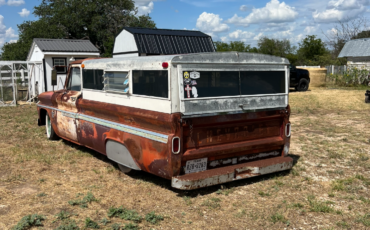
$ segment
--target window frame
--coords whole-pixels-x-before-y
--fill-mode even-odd
[[[58,71],[57,69],[57,74],[67,74],[68,70],[66,69],[68,69],[67,58],[65,57],[52,57],[53,64],[53,68],[55,68],[56,64],[55,66],[55,60],[58,59],[63,59],[65,63],[64,70],[63,72],[58,72]],[[56,65],[59,66],[61,65]]]
[[[132,95],[132,77],[131,79],[132,74],[131,70],[125,69],[122,69],[118,70],[104,70],[103,78],[104,78],[103,84],[104,82],[104,87],[102,91],[106,93],[116,94],[123,95]],[[107,72],[123,72],[128,74],[129,86],[129,91],[126,93],[122,91],[108,90],[106,88],[106,83],[105,85],[106,78],[105,76]]]
[[[102,90],[94,89],[85,88],[83,84],[84,81],[83,76],[83,70],[91,70],[96,71],[94,70],[99,70],[103,71],[103,79],[104,79],[105,71],[104,69],[100,69],[92,68],[94,69],[81,68],[81,79],[82,83],[81,87],[81,91],[85,91],[86,90],[100,92],[105,92],[104,80],[103,81],[103,88]]]
[[[70,69],[69,73],[67,77],[67,84],[65,88],[65,90],[71,91],[82,92],[83,90],[83,84],[82,73],[82,69],[80,65],[73,65],[68,69]],[[81,86],[80,91],[73,90],[69,89],[68,88],[70,84],[72,72],[72,68],[79,68],[80,70],[80,82]]]
[[[148,96],[148,95],[135,94],[132,87],[133,87],[133,83],[130,85],[131,95],[138,97],[147,98],[155,99],[164,100],[168,101],[171,100],[171,72],[170,68],[166,69],[153,69],[148,68],[144,69],[133,69],[131,70],[132,72],[130,76],[131,76],[131,81],[133,81],[132,76],[133,78],[133,71],[167,71],[168,73],[168,96],[167,98],[163,97]]]

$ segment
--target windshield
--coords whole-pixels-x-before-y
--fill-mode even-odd
[[[286,93],[285,71],[183,71],[184,91],[184,99],[196,98],[219,97],[267,94],[281,94]]]

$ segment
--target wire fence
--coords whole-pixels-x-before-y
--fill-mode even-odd
[[[327,71],[327,75],[343,75],[347,70],[347,66],[345,65],[341,66],[329,65],[330,66],[326,66]]]

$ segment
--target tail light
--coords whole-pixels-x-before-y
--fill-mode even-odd
[[[178,137],[174,137],[172,140],[172,152],[175,154],[179,154],[180,152],[180,138]]]
[[[291,135],[291,123],[287,123],[285,127],[285,135],[286,137],[290,137]]]

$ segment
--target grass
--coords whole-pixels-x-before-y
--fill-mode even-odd
[[[136,210],[132,210],[126,209],[121,206],[122,207],[117,208],[113,207],[109,208],[108,213],[108,217],[112,218],[113,217],[118,217],[122,219],[129,220],[133,221],[138,223],[142,221],[143,217],[138,214]]]
[[[281,229],[288,228],[347,229],[363,229],[370,228],[369,200],[370,178],[369,150],[370,124],[368,120],[370,105],[364,103],[364,90],[328,90],[320,88],[305,92],[292,92],[290,96],[292,132],[290,151],[290,156],[294,158],[294,167],[291,171],[252,178],[192,191],[181,191],[172,189],[170,181],[145,173],[129,176],[122,173],[104,156],[93,151],[62,140],[56,141],[48,141],[45,136],[45,128],[36,126],[36,106],[19,106],[11,108],[0,108],[0,229],[10,229],[18,224],[28,214],[36,213],[43,217],[41,229],[75,230],[86,229],[85,220],[89,218],[100,226],[100,229],[112,229],[120,224],[120,229],[206,229],[211,227],[221,229]],[[163,219],[154,224],[147,221],[146,216],[152,212]],[[109,207],[114,207],[120,214],[109,218]],[[84,202],[88,207],[81,208]],[[72,200],[73,206],[67,202]]]
[[[43,226],[43,223],[41,223],[45,220],[44,216],[43,216],[36,214],[32,214],[34,215],[29,215],[25,216],[19,221],[17,225],[12,228],[12,230],[24,230],[29,229],[33,227]]]
[[[159,215],[156,215],[155,212],[151,212],[149,213],[145,216],[145,220],[150,223],[152,224],[156,224],[159,223],[159,222],[164,220],[163,216]]]
[[[96,202],[98,201],[91,192],[88,192],[86,196],[83,199],[79,200],[72,200],[68,201],[69,204],[73,206],[78,205],[82,208],[87,208],[90,203],[95,201]]]

